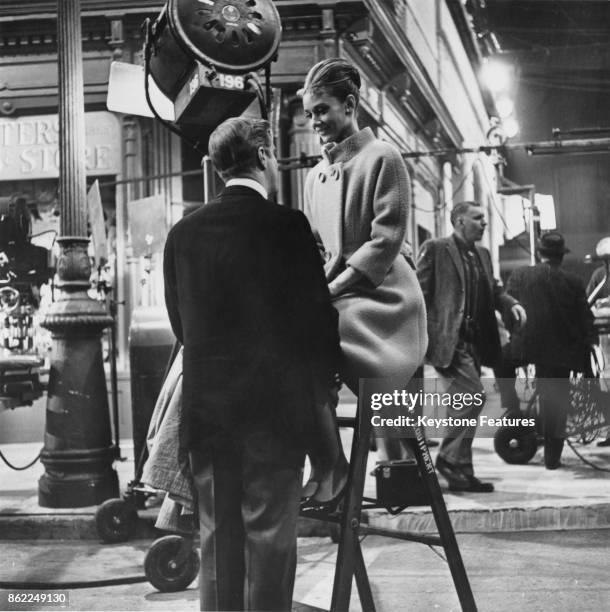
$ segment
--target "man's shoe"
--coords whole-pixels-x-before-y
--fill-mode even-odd
[[[449,489],[453,491],[460,491],[482,493],[489,493],[494,491],[494,485],[490,482],[484,482],[480,480],[474,476],[468,476],[468,486],[464,488],[461,485],[457,488],[452,488],[452,485],[450,483]]]
[[[450,491],[477,492],[481,493],[494,492],[494,487],[492,483],[480,481],[473,475],[465,473],[460,467],[451,464],[439,456],[436,461],[436,467],[439,473],[447,480]]]
[[[451,487],[465,487],[469,485],[469,479],[458,466],[456,466],[448,462],[439,455],[436,460],[436,469],[445,479],[449,485],[450,490],[455,490]]]
[[[596,446],[601,447],[609,447],[610,445],[610,437],[609,437],[604,440],[597,443]]]
[[[553,470],[558,469],[561,465],[560,460],[564,443],[564,439],[554,438],[545,439],[544,444],[544,462],[546,469]]]

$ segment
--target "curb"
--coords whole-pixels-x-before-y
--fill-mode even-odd
[[[85,513],[13,514],[0,514],[0,540],[100,540],[96,525],[95,514],[90,512]],[[138,511],[138,519],[133,540],[140,539],[153,540],[169,533],[155,528],[156,510],[148,510]],[[328,537],[330,532],[328,524],[318,520],[301,517],[298,524],[298,537]]]
[[[543,506],[529,508],[525,507],[467,510],[450,510],[449,514],[455,533],[479,533],[556,530],[576,530],[606,528],[610,528],[610,503],[600,503],[588,505],[575,505],[559,507]],[[394,515],[381,511],[368,513],[368,525],[376,527],[416,533],[437,533],[436,524],[431,510],[405,511],[399,515]]]
[[[526,507],[465,510],[453,509],[449,513],[455,533],[480,533],[549,530],[573,530],[610,528],[610,503],[598,503],[589,505]],[[44,514],[0,514],[0,540],[99,540],[94,513]],[[382,510],[362,511],[362,523],[381,528],[421,534],[437,533],[436,524],[431,510],[427,508],[404,510],[400,515],[392,515]],[[154,528],[156,513],[154,509],[139,511],[136,532],[133,539],[155,539],[167,533]],[[300,516],[298,527],[298,537],[328,537],[330,533],[329,523]]]
[[[0,514],[0,540],[99,540],[94,513],[90,512],[83,513],[13,514]],[[149,511],[140,511],[133,539],[155,539],[164,534],[153,527],[157,517]]]

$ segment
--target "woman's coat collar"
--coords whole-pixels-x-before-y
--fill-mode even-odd
[[[346,162],[353,158],[364,146],[376,138],[371,128],[366,127],[339,143],[327,143],[322,149],[322,157],[330,164],[342,162]]]

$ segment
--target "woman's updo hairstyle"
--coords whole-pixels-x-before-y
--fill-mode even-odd
[[[301,93],[311,92],[311,93],[323,91],[343,102],[349,94],[353,94],[357,106],[359,102],[360,96],[361,77],[359,71],[351,64],[344,59],[336,58],[329,58],[318,63],[311,68],[307,76]]]

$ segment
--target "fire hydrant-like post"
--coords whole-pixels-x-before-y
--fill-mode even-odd
[[[116,454],[111,439],[109,412],[101,345],[101,332],[112,323],[102,304],[87,295],[91,270],[88,254],[85,152],[85,127],[80,0],[58,0],[59,130],[59,197],[61,208],[61,237],[57,239],[61,250],[57,264],[58,294],[42,325],[52,332],[52,349],[43,451],[41,459],[46,471],[39,480],[39,505],[46,507],[82,507],[97,504],[119,494],[117,474],[112,465]]]

